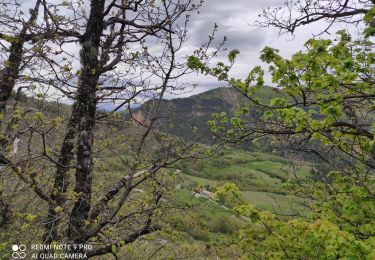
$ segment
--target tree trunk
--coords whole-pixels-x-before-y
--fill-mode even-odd
[[[78,82],[78,86],[76,96],[76,101],[73,106],[70,119],[68,123],[67,132],[64,139],[54,181],[54,186],[51,197],[54,203],[49,209],[44,237],[44,243],[48,244],[58,240],[58,226],[60,222],[59,214],[56,211],[56,207],[63,207],[66,200],[64,194],[67,190],[69,183],[67,176],[69,170],[69,166],[74,157],[73,148],[77,147],[76,183],[74,191],[78,196],[70,215],[69,238],[69,242],[74,243],[83,243],[85,240],[82,229],[84,222],[88,217],[90,209],[92,185],[92,172],[93,166],[92,149],[93,143],[96,112],[96,87],[98,83],[99,75],[99,66],[98,57],[100,44],[100,40],[103,30],[103,13],[105,0],[92,0],[90,14],[85,33],[82,42],[82,48],[80,52],[81,66],[81,73]]]
[[[71,162],[74,158],[74,154],[73,151],[79,116],[78,105],[79,104],[75,103],[72,108],[72,113],[70,118],[68,122],[67,132],[64,139],[60,152],[60,156],[58,162],[56,173],[54,180],[54,185],[50,197],[53,202],[50,206],[46,222],[44,238],[44,244],[50,244],[54,241],[57,241],[58,233],[58,226],[60,222],[60,219],[56,210],[57,207],[63,207],[66,200],[64,194],[67,190],[69,183],[67,176]]]
[[[40,0],[37,1],[33,10],[30,18],[28,22],[24,24],[18,36],[14,37],[11,41],[10,52],[8,60],[5,63],[5,67],[0,73],[0,114],[5,114],[6,110],[7,101],[8,101],[14,88],[16,80],[19,75],[19,70],[21,65],[23,53],[23,48],[27,31],[37,18],[40,4]],[[1,124],[1,118],[0,121]]]
[[[96,112],[96,89],[100,73],[98,57],[99,55],[100,39],[103,32],[103,16],[105,0],[93,0],[91,3],[91,10],[84,37],[80,54],[81,62],[81,73],[78,84],[77,97],[77,105],[79,120],[78,128],[77,147],[77,155],[76,184],[74,190],[78,197],[74,205],[70,216],[69,241],[76,243],[84,243],[86,239],[83,228],[85,220],[87,220],[89,215],[91,202],[92,184],[93,157],[92,150],[94,138],[94,131]]]

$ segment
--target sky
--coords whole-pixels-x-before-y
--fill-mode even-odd
[[[274,28],[261,28],[255,25],[255,21],[263,9],[281,6],[286,0],[205,0],[198,14],[193,15],[188,26],[190,36],[188,41],[185,45],[183,53],[180,58],[185,60],[187,55],[191,55],[195,49],[199,48],[202,43],[206,42],[213,29],[215,24],[219,25],[216,34],[216,43],[221,42],[225,35],[228,40],[225,46],[228,50],[237,49],[241,52],[232,70],[231,76],[238,78],[245,78],[251,69],[258,65],[262,65],[259,58],[261,51],[264,47],[269,46],[280,50],[280,54],[284,57],[289,57],[294,53],[304,48],[303,46],[306,41],[315,35],[319,34],[326,26],[325,22],[314,23],[311,25],[297,28],[294,35],[286,34],[280,35],[278,29]],[[225,86],[225,83],[219,82],[215,78],[192,73],[180,80],[196,87],[187,89],[190,90],[177,96],[169,93],[164,98],[185,97],[200,93],[215,88]],[[226,61],[226,52],[219,56],[216,60]],[[35,1],[24,0],[24,4],[31,7],[31,4]],[[331,33],[340,29],[337,25],[331,28]],[[266,84],[272,85],[269,79],[269,75],[266,75]],[[323,37],[334,37],[325,34]],[[73,48],[78,53],[79,48]],[[157,44],[154,49],[158,49]]]
[[[261,28],[254,25],[259,13],[265,8],[279,6],[283,4],[285,0],[206,0],[200,10],[200,14],[196,15],[191,18],[190,29],[190,38],[187,44],[187,49],[192,50],[198,47],[207,37],[211,33],[215,23],[218,25],[218,31],[215,38],[219,41],[226,35],[228,39],[226,46],[228,50],[235,49],[240,50],[240,54],[233,68],[233,77],[244,78],[253,67],[262,64],[259,60],[260,52],[266,45],[280,50],[280,54],[284,57],[289,57],[298,50],[302,50],[305,42],[315,35],[319,34],[324,27],[324,23],[317,23],[297,29],[294,35],[286,34],[280,35],[278,30],[274,28]],[[182,96],[187,96],[199,93],[217,87],[225,86],[212,77],[202,77],[195,74],[186,79],[198,84],[196,88]],[[340,28],[331,28],[332,32]],[[270,81],[266,79],[266,83],[270,84]],[[225,59],[225,55],[219,58]]]

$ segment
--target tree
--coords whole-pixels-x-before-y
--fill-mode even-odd
[[[354,1],[348,0],[313,0],[301,1],[289,0],[285,2],[283,6],[278,6],[274,8],[270,8],[264,9],[256,23],[262,27],[274,27],[279,29],[281,33],[293,33],[298,28],[302,26],[322,21],[327,23],[325,29],[320,32],[321,34],[327,32],[331,28],[333,24],[342,23],[357,25],[363,22],[363,16],[371,12],[374,2],[373,0]]]
[[[17,8],[21,4],[17,1],[3,1],[0,6],[1,15],[0,16],[1,25],[0,42],[1,46],[0,81],[0,167],[9,162],[5,157],[5,152],[10,150],[13,142],[18,142],[18,137],[14,135],[13,127],[16,123],[18,118],[11,117],[9,124],[4,124],[6,117],[6,111],[8,102],[19,78],[22,71],[32,68],[36,65],[34,57],[30,53],[31,51],[26,49],[25,45],[31,41],[39,46],[43,46],[43,37],[39,39],[36,34],[43,32],[43,26],[38,26],[37,20],[41,5],[41,1],[36,1],[34,7],[29,10],[29,14],[24,13]],[[0,212],[1,216],[1,226],[5,225],[8,221],[10,208],[7,202],[0,195],[0,200],[1,208]],[[22,87],[17,90],[16,102],[20,98]],[[17,103],[14,106],[16,109]]]
[[[196,141],[187,144],[155,130],[155,123],[159,118],[160,104],[165,93],[185,87],[177,80],[183,75],[190,72],[185,63],[179,56],[188,36],[187,25],[191,15],[202,3],[194,0],[146,1],[118,1],[92,0],[89,5],[86,1],[56,3],[47,1],[37,1],[44,9],[44,26],[53,33],[51,38],[46,37],[43,49],[32,44],[33,51],[39,54],[36,59],[45,66],[41,68],[42,77],[37,78],[30,91],[36,99],[32,101],[45,103],[42,108],[17,106],[11,114],[9,126],[21,144],[9,143],[8,152],[3,154],[2,178],[6,186],[2,195],[11,205],[11,225],[28,239],[38,239],[47,245],[62,243],[76,244],[95,243],[96,249],[89,251],[79,247],[73,252],[85,254],[91,257],[116,252],[118,247],[134,241],[140,237],[160,229],[159,221],[166,203],[163,198],[168,189],[163,187],[163,170],[179,160],[199,154],[206,149],[196,145]],[[151,97],[153,104],[141,119],[133,115],[132,104]],[[111,114],[98,112],[98,105],[112,100],[117,102],[117,106]],[[102,173],[99,168],[111,162],[109,156],[120,166],[116,173]],[[60,96],[73,102],[71,108],[61,105],[57,107],[49,103]],[[36,232],[33,238],[24,233],[27,229],[30,235],[31,224]],[[127,117],[117,111],[123,107],[128,108]],[[22,78],[19,74],[14,77],[22,84]],[[100,183],[103,178],[108,181],[108,186]],[[10,244],[19,238],[7,238]],[[30,202],[37,203],[38,207],[30,207]],[[43,236],[39,230],[43,223],[44,229]],[[28,195],[28,199],[21,193],[20,188]],[[16,154],[10,151],[18,146]],[[161,48],[154,51],[155,44]],[[47,252],[55,251],[52,246]]]
[[[1,32],[0,37],[8,46],[6,47],[7,57],[2,63],[3,67],[0,73],[0,113],[4,116],[6,105],[14,88],[16,81],[19,76],[24,55],[24,46],[27,41],[35,40],[36,35],[28,32],[34,28],[37,19],[41,3],[41,1],[36,1],[34,8],[30,10],[30,16],[27,20],[23,20],[26,15],[22,13],[17,13],[16,10],[14,17],[4,14],[10,13],[10,10],[20,5],[17,1],[11,1],[8,3],[2,3],[2,15],[0,18],[3,24],[7,24],[9,27],[9,34]]]
[[[328,171],[314,166],[311,178],[296,177],[296,181],[290,184],[290,192],[299,197],[309,211],[286,220],[281,216],[257,210],[253,206],[240,204],[233,211],[250,218],[253,222],[240,232],[239,243],[247,256],[257,258],[296,259],[339,258],[373,258],[375,254],[374,233],[371,229],[375,221],[374,172],[375,167],[374,146],[374,64],[375,64],[372,22],[374,18],[374,5],[368,1],[362,1],[366,8],[364,12],[352,9],[355,14],[363,14],[361,26],[366,24],[360,40],[353,40],[349,32],[339,31],[336,40],[311,39],[306,42],[304,51],[297,52],[290,58],[282,58],[276,49],[267,47],[262,51],[261,60],[268,64],[274,87],[275,94],[273,98],[262,100],[257,98],[257,92],[265,87],[264,72],[260,66],[253,69],[245,80],[230,78],[230,70],[239,51],[235,50],[228,55],[229,65],[220,62],[212,68],[193,55],[189,59],[190,67],[215,76],[220,80],[227,82],[249,100],[249,105],[242,108],[231,118],[224,114],[215,114],[210,122],[212,132],[225,142],[235,142],[247,139],[272,138],[278,143],[300,152],[306,152],[319,157],[319,163],[329,165]],[[317,19],[332,18],[329,12],[312,12],[316,9],[306,9],[298,19],[286,17],[287,23],[270,20],[266,23],[293,32],[296,27]],[[342,9],[332,9],[339,1],[298,1],[296,5],[340,11],[337,17],[352,17],[354,13],[349,13]]]

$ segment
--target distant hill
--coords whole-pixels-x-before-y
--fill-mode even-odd
[[[203,134],[208,133],[199,141],[205,143],[209,143],[213,141],[207,122],[212,118],[212,114],[217,113],[225,112],[231,117],[237,108],[249,102],[244,96],[233,88],[225,87],[220,87],[199,94],[184,98],[178,98],[167,100],[163,100],[161,106],[157,122],[157,129],[162,132],[166,132],[172,135],[188,140],[194,140]],[[41,99],[21,95],[20,101],[24,108],[34,108],[54,116],[58,115],[66,119],[69,117],[70,105],[63,103],[45,101]],[[149,114],[155,100],[150,100],[138,107],[133,107],[133,116],[141,121],[147,118],[147,114]],[[257,92],[257,97],[265,102],[273,97],[280,94],[273,89],[265,87]],[[102,115],[107,113],[106,104],[102,104],[98,106],[98,114]],[[253,144],[244,144],[243,149],[260,151],[258,149],[247,149]],[[14,104],[14,92],[12,98],[9,104],[9,108]],[[129,119],[125,111],[125,121]],[[121,124],[117,125],[121,130]]]
[[[159,131],[168,132],[172,134],[183,138],[189,140],[196,138],[209,130],[207,122],[210,120],[213,113],[218,113],[225,112],[229,115],[233,114],[236,108],[247,103],[248,101],[244,96],[233,88],[221,87],[209,91],[185,98],[179,98],[168,100],[163,100],[159,116],[158,125]],[[134,113],[137,118],[145,119],[145,114],[147,114],[155,101],[154,100],[150,100],[140,107],[136,109]],[[271,88],[263,88],[257,95],[258,98],[262,100],[266,100],[279,94]],[[207,142],[212,141],[212,137],[209,133],[200,141]]]
[[[233,113],[236,106],[237,105],[244,102],[244,98],[240,96],[237,92],[230,88],[217,88],[206,92],[185,98],[179,98],[168,100],[163,100],[161,106],[159,115],[158,126],[158,130],[187,139],[192,139],[197,137],[209,129],[207,123],[210,119],[213,113],[218,113],[225,112],[229,114]],[[135,116],[138,118],[145,118],[144,114],[148,114],[155,100],[150,100],[135,111]],[[208,141],[209,137],[205,137],[205,141]]]

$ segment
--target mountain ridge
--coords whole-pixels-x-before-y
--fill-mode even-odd
[[[181,137],[186,140],[192,140],[201,136],[211,130],[208,125],[208,121],[212,118],[212,114],[224,112],[229,116],[233,115],[237,108],[248,104],[249,100],[238,91],[230,87],[219,87],[188,97],[184,97],[172,99],[162,99],[158,115],[157,125],[158,131],[167,132],[176,136]],[[144,119],[149,115],[156,100],[148,100],[141,106],[135,109],[133,115],[138,119]],[[257,91],[256,97],[263,101],[268,101],[279,93],[270,87],[266,87]],[[213,140],[211,135],[207,135],[200,140],[206,143]]]

